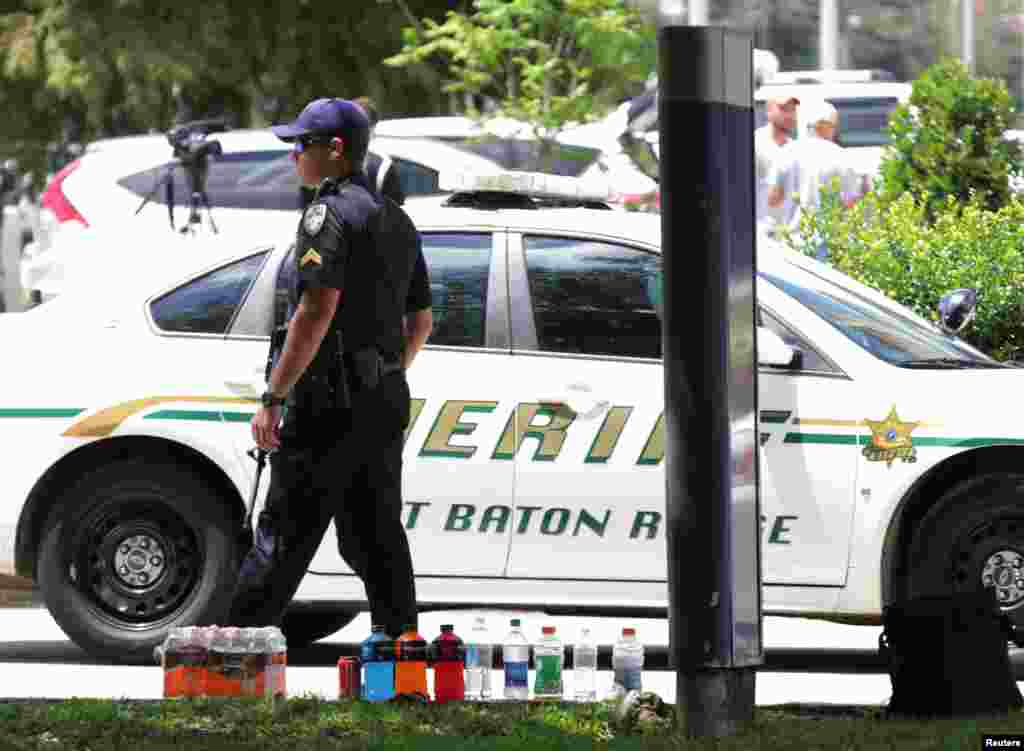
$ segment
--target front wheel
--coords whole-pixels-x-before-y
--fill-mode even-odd
[[[215,623],[227,611],[236,576],[235,526],[222,498],[196,473],[187,467],[142,460],[126,460],[100,468],[69,489],[47,522],[39,550],[38,579],[46,604],[57,623],[81,648],[96,655],[129,661],[148,660],[171,626]]]
[[[1017,626],[1024,626],[1024,475],[1001,473],[977,477],[959,484],[946,493],[921,522],[912,540],[909,552],[910,573],[907,590],[909,596],[941,595],[993,588],[1001,610],[1009,615]]]

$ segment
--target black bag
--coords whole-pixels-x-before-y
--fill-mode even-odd
[[[1024,706],[1024,700],[1014,678],[1008,655],[1008,640],[1018,638],[1010,618],[1000,612],[992,588],[978,592],[914,598],[885,607],[883,613],[884,630],[879,639],[879,651],[887,661],[892,685],[888,714],[921,717],[974,715],[1004,712]]]

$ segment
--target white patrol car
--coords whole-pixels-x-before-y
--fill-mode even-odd
[[[456,193],[450,201],[426,199],[408,208],[421,232],[431,278],[436,328],[408,375],[414,400],[404,453],[404,523],[411,542],[420,608],[531,607],[555,613],[659,615],[667,612],[663,382],[660,317],[660,218],[596,208],[549,208],[516,190],[552,191],[529,175],[489,184],[503,193]],[[0,315],[0,336],[10,352],[33,350],[32,367],[6,367],[0,381],[0,451],[5,458],[0,526],[13,540],[10,568],[37,581],[54,618],[77,643],[93,653],[144,658],[173,624],[205,622],[224,612],[240,552],[235,541],[254,477],[249,421],[261,390],[275,293],[296,221],[282,218],[281,243],[242,247],[222,239],[171,253],[124,244],[95,279],[27,313]],[[1024,613],[1024,416],[1018,404],[1024,373],[991,360],[891,301],[815,261],[764,240],[758,250],[759,434],[764,612],[878,623],[883,603],[917,589],[995,586],[1002,604],[1019,619]],[[329,634],[365,607],[365,592],[327,534],[284,624],[293,645]]]

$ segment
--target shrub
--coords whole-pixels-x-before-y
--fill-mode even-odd
[[[814,257],[819,236],[829,247],[829,262],[838,270],[874,288],[931,321],[938,321],[937,305],[942,295],[956,288],[974,288],[980,292],[975,321],[961,334],[966,341],[1001,361],[1024,350],[1024,198],[1013,198],[996,211],[986,208],[980,195],[972,194],[966,204],[960,204],[952,194],[934,205],[929,222],[927,204],[909,192],[890,202],[871,192],[851,208],[845,208],[835,195],[826,191],[826,199],[816,211],[804,211],[799,235],[791,235],[789,245]]]
[[[927,218],[932,219],[937,208],[950,196],[965,203],[973,192],[984,207],[996,210],[1006,205],[1012,194],[1008,178],[1024,173],[1021,145],[1003,138],[1014,119],[1014,100],[1001,80],[972,77],[959,61],[950,59],[931,66],[914,82],[909,103],[899,105],[891,117],[888,130],[892,138],[891,146],[881,164],[877,185],[883,200],[892,201],[907,193],[924,202]]]

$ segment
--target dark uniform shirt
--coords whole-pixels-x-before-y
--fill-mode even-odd
[[[291,270],[295,276],[292,291],[293,309],[305,288],[315,286],[332,287],[343,291],[331,327],[309,371],[327,364],[319,359],[336,357],[335,338],[339,334],[346,352],[375,346],[386,361],[398,361],[405,346],[401,320],[405,314],[431,307],[431,299],[428,274],[419,234],[408,215],[392,201],[375,194],[369,187],[365,176],[357,175],[325,192],[306,209],[300,222],[293,259],[285,259],[284,271]],[[286,272],[280,282],[292,286]]]

